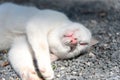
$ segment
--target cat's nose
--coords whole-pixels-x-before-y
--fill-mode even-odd
[[[70,42],[72,45],[76,45],[78,41],[77,42],[77,38],[71,38]]]

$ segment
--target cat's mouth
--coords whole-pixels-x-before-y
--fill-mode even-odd
[[[77,45],[78,44],[65,44],[70,47],[69,53],[70,52],[72,52],[76,49]]]
[[[68,45],[70,48],[69,52],[73,52],[76,48],[78,45],[79,43],[79,46],[87,46],[89,44],[86,42],[79,42],[76,44],[68,44]]]
[[[76,48],[76,46],[70,46],[70,51],[68,52],[73,52]]]

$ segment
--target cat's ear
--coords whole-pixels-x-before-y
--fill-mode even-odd
[[[92,46],[98,43],[99,41],[94,38],[92,38],[90,42],[90,46]]]

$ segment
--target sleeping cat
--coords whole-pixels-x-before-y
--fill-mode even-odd
[[[85,27],[82,24],[70,21],[64,14],[57,11],[51,10],[45,9],[47,10],[40,10],[34,7],[27,7],[18,5],[11,3],[5,3],[1,5],[0,6],[0,50],[11,48],[10,49],[8,53],[8,57],[11,64],[14,69],[20,76],[22,80],[41,80],[38,76],[34,65],[33,58],[35,58],[36,59],[38,68],[42,75],[45,79],[50,80],[54,78],[54,73],[51,66],[51,61],[56,59],[59,58],[64,59],[73,57],[79,55],[81,51],[86,50],[86,48],[90,47],[93,41],[92,42],[91,32]],[[49,57],[51,56],[52,58]]]

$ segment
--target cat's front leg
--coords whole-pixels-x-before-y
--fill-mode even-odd
[[[15,39],[13,44],[8,54],[8,57],[11,64],[15,71],[18,73],[22,80],[43,80],[39,78],[37,74],[34,66],[33,61],[29,47],[25,38],[26,37],[19,37]]]
[[[34,27],[36,26],[32,26],[30,25],[27,29],[27,33],[28,41],[31,46],[34,53],[35,58],[37,62],[38,68],[42,75],[45,79],[50,80],[54,78],[54,72],[52,68],[50,59],[50,55],[47,39],[47,34],[44,33],[46,32],[39,30],[41,29]]]
[[[45,79],[49,80],[53,79],[54,75],[54,74],[53,70],[51,66],[50,55],[48,47],[46,43],[43,42],[45,41],[42,41],[36,44],[35,42],[36,46],[39,46],[37,47],[39,48],[35,47],[35,51],[34,49],[35,53],[34,51],[35,58],[37,62],[38,68],[40,72],[43,76]],[[39,44],[40,45],[38,45],[38,44]]]

